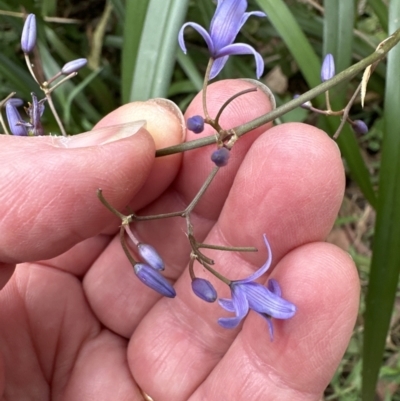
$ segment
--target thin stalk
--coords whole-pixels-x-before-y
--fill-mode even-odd
[[[361,89],[362,85],[362,83],[360,83],[350,100],[346,106],[343,111],[343,115],[339,126],[332,138],[335,140],[338,138],[342,130],[345,123],[347,122],[349,113],[350,113],[351,108]]]
[[[204,79],[203,88],[202,99],[204,115],[206,121],[210,121],[211,119],[209,115],[207,107],[206,96],[209,78],[210,73],[212,66],[214,62],[214,59],[210,58],[207,67]]]
[[[63,136],[67,136],[65,129],[59,116],[56,110],[53,102],[51,97],[51,93],[46,91],[45,90],[45,94],[47,101],[54,116],[61,132]]]
[[[207,178],[198,192],[194,198],[186,208],[184,212],[185,216],[191,213],[191,212],[194,208],[211,183],[214,178],[219,170],[219,167],[215,166]]]
[[[247,252],[258,252],[258,249],[254,247],[227,247],[215,245],[208,244],[202,243],[198,243],[197,246],[198,248],[211,249],[219,250],[224,251],[228,251]]]
[[[382,60],[393,47],[397,45],[400,40],[400,28],[385,40],[379,48],[369,56],[339,73],[331,79],[321,84],[296,98],[266,114],[255,119],[247,123],[234,128],[237,135],[239,137],[252,130],[278,118],[292,110],[311,100],[321,94],[341,83],[351,79],[370,65]],[[217,143],[217,137],[213,135],[207,137],[162,149],[156,151],[156,157],[160,157],[193,149]]]

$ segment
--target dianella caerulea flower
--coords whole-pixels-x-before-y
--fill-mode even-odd
[[[268,288],[254,281],[266,272],[270,266],[272,261],[272,255],[270,246],[264,234],[264,239],[268,252],[268,258],[264,265],[253,274],[246,278],[241,280],[232,281],[230,286],[232,295],[232,299],[220,299],[219,303],[226,311],[235,313],[236,317],[221,318],[217,321],[223,328],[235,328],[248,313],[250,309],[254,310],[266,319],[268,323],[271,339],[273,339],[273,328],[271,318],[282,319],[287,319],[293,317],[296,312],[296,306],[290,302],[281,297],[281,290],[276,280],[269,280]]]
[[[33,136],[44,135],[43,127],[41,122],[41,118],[43,114],[45,108],[44,103],[47,99],[45,98],[39,101],[35,93],[31,93],[32,99],[32,103],[29,103],[29,107],[25,109],[29,117],[30,121],[28,122],[24,121],[21,117],[16,107],[20,105],[20,99],[10,99],[6,104],[6,114],[10,129],[13,135],[24,136],[28,135]]]
[[[203,27],[196,23],[190,22],[185,23],[180,30],[178,38],[179,44],[185,54],[187,52],[183,35],[186,27],[190,26],[196,30],[204,39],[207,45],[211,57],[215,60],[211,69],[209,79],[216,77],[226,63],[230,55],[234,55],[253,54],[256,61],[256,74],[259,79],[264,70],[264,63],[261,56],[252,46],[241,43],[233,43],[237,35],[244,24],[251,15],[262,17],[267,15],[261,11],[249,12],[245,12],[247,5],[247,0],[218,0],[217,8],[211,22],[209,32],[206,31]]]

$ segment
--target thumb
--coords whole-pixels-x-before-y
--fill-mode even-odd
[[[155,149],[153,139],[143,127],[144,121],[102,128],[72,137],[23,137],[0,135],[0,262],[10,264],[51,258],[65,251],[82,240],[97,234],[113,221],[113,216],[97,199],[96,190],[102,187],[105,197],[117,208],[122,209],[142,187],[153,165]]]

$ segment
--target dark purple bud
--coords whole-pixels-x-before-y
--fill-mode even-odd
[[[69,62],[64,65],[61,70],[62,74],[67,75],[76,72],[80,69],[84,67],[87,63],[87,59],[85,58],[81,58]]]
[[[7,102],[11,103],[12,104],[16,107],[19,107],[23,105],[24,103],[25,102],[21,99],[17,98],[10,98]]]
[[[142,263],[138,263],[134,266],[134,270],[138,278],[146,285],[162,295],[170,298],[174,298],[176,296],[176,292],[170,283],[157,271],[151,267],[146,264]]]
[[[301,107],[305,109],[308,109],[313,106],[312,105],[311,101],[306,101],[305,103],[301,104],[300,108]],[[300,96],[299,94],[295,94],[293,97],[293,99],[295,99],[299,97]]]
[[[7,120],[12,134],[18,136],[27,136],[28,132],[26,126],[21,124],[25,124],[21,117],[17,109],[13,103],[14,102],[7,101],[5,107]]]
[[[364,135],[364,134],[368,133],[368,127],[365,122],[364,122],[361,120],[356,120],[352,122],[352,127],[355,133]]]
[[[198,115],[197,115],[187,119],[187,127],[188,129],[196,134],[203,132],[204,128],[204,119],[202,116]]]
[[[36,18],[34,14],[29,14],[26,19],[23,28],[21,38],[21,47],[24,53],[28,54],[32,52],[35,46],[36,42]]]
[[[321,71],[321,81],[324,82],[332,78],[335,74],[335,65],[334,58],[332,54],[328,53],[325,57],[322,64]]]
[[[230,156],[230,152],[227,148],[223,147],[221,147],[213,152],[211,156],[211,160],[219,167],[223,167],[223,166],[227,165]]]
[[[155,248],[150,245],[141,243],[139,243],[137,247],[138,247],[138,251],[143,260],[154,269],[159,270],[161,271],[165,269],[165,266],[163,260],[155,249]]]
[[[196,296],[197,296],[203,300],[210,303],[214,302],[217,298],[217,293],[215,289],[211,283],[207,280],[200,278],[195,278],[192,282],[192,289]]]

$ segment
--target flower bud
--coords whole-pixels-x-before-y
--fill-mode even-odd
[[[324,82],[332,78],[335,74],[335,65],[334,58],[332,54],[328,53],[325,57],[322,64],[321,71],[321,81]]]
[[[223,167],[223,166],[227,165],[230,156],[230,152],[227,148],[223,147],[221,147],[213,152],[211,156],[211,160],[219,167]]]
[[[187,119],[187,127],[188,129],[196,134],[203,132],[204,128],[204,118],[199,115],[197,115]]]
[[[7,120],[12,134],[18,136],[26,136],[29,134],[25,125],[21,125],[20,123],[24,123],[17,109],[13,103],[14,102],[7,101],[5,107]]]
[[[23,28],[21,38],[21,47],[24,53],[28,54],[32,52],[35,46],[36,42],[36,18],[34,14],[29,14],[26,19]]]
[[[146,264],[142,263],[138,263],[134,266],[134,270],[138,278],[146,285],[160,294],[170,298],[174,298],[176,296],[176,292],[170,283],[157,271],[151,267]]]
[[[165,266],[163,260],[155,249],[155,248],[150,245],[141,243],[139,243],[137,247],[140,255],[143,260],[154,269],[161,271],[165,269]]]
[[[364,122],[361,120],[355,120],[354,122],[353,120],[352,126],[353,130],[355,133],[364,135],[364,134],[368,133],[368,127],[365,122]]]
[[[84,67],[87,63],[87,59],[85,58],[81,58],[79,59],[73,60],[67,63],[63,66],[61,70],[62,74],[67,75],[76,72],[80,69]]]
[[[192,284],[192,289],[196,296],[197,296],[203,300],[210,303],[214,302],[217,298],[217,293],[215,289],[211,283],[207,280],[200,278],[196,278],[192,281],[191,286]]]

